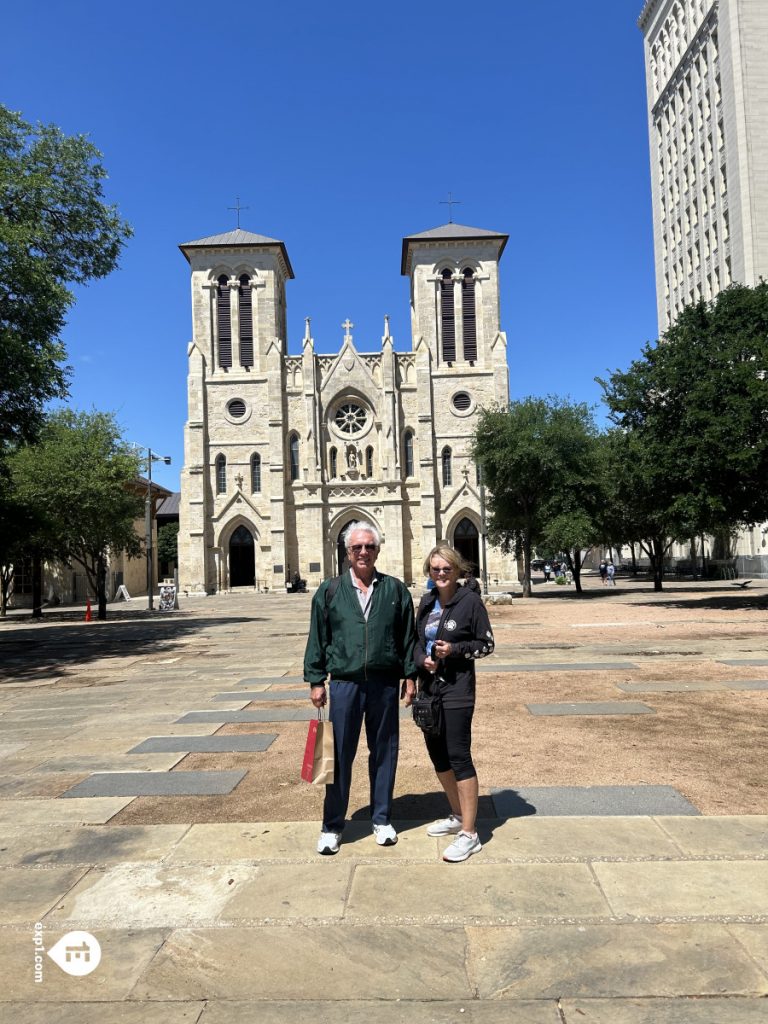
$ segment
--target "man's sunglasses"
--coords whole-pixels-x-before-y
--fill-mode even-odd
[[[373,551],[377,550],[376,544],[371,543],[369,544],[359,544],[351,545],[350,549],[353,553],[358,554],[363,551],[369,550]]]

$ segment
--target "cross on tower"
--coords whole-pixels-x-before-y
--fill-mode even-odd
[[[440,201],[440,205],[449,205],[449,223],[453,223],[452,216],[452,205],[462,205],[461,201],[453,200],[452,196],[452,192],[448,191],[448,197],[449,197],[447,201]]]
[[[246,210],[251,208],[248,206],[240,206],[240,198],[238,195],[236,198],[236,207],[229,207],[226,209],[238,212],[237,213],[237,228],[240,229],[240,214],[241,210]]]
[[[347,318],[341,325],[345,331],[344,338],[344,342],[352,340],[351,330],[355,325]]]

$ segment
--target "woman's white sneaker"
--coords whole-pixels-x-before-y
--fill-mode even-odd
[[[443,860],[450,863],[460,862],[466,860],[473,854],[482,850],[482,845],[477,834],[473,835],[460,831],[453,842],[443,853]]]
[[[427,835],[434,837],[457,834],[461,831],[461,819],[452,814],[447,817],[448,818],[437,820],[427,827]]]
[[[321,832],[317,845],[317,852],[322,855],[333,855],[339,852],[341,836],[341,833],[327,832]]]

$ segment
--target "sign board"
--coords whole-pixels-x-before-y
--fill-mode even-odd
[[[161,584],[159,587],[159,607],[160,611],[171,611],[175,609],[176,587],[172,584]]]
[[[118,601],[119,600],[131,601],[132,599],[125,585],[120,585],[115,595],[114,600]]]

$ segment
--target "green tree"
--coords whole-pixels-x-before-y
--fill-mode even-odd
[[[543,399],[530,397],[501,408],[481,411],[473,443],[473,456],[482,466],[488,488],[489,534],[493,542],[523,558],[523,596],[531,596],[531,553],[538,544],[568,551],[570,564],[580,590],[580,548],[591,543],[598,484],[597,432],[587,405],[553,398]]]
[[[756,287],[732,286],[711,302],[686,307],[659,343],[645,345],[642,356],[625,372],[615,371],[607,381],[600,380],[612,420],[618,428],[612,443],[613,482],[625,507],[628,531],[643,545],[652,562],[655,589],[662,589],[663,560],[672,543],[706,533],[718,534],[768,519],[768,371],[768,285],[763,282]]]
[[[107,177],[97,149],[83,136],[66,137],[55,125],[29,125],[19,114],[0,106],[0,454],[7,445],[32,440],[41,424],[44,402],[67,394],[68,371],[62,364],[66,354],[59,339],[67,310],[74,300],[69,284],[81,284],[107,275],[115,268],[121,248],[131,232],[114,207],[103,203],[102,181]]]
[[[179,522],[169,522],[159,528],[157,536],[157,553],[159,565],[176,565],[178,560],[178,544]]]
[[[139,455],[124,442],[113,416],[104,412],[81,413],[65,410],[51,415],[42,429],[39,442],[21,449],[10,458],[12,481],[19,501],[28,507],[45,510],[47,554],[68,562],[74,560],[82,566],[97,597],[99,619],[106,619],[106,575],[110,550],[125,550],[130,556],[139,556],[141,544],[134,522],[141,518],[144,505],[143,494],[136,484],[141,462]]]

